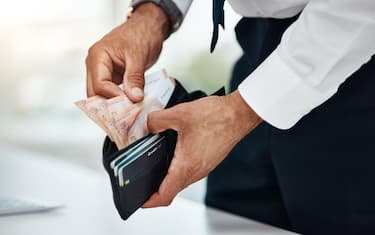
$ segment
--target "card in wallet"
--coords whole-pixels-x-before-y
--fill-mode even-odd
[[[127,219],[140,207],[146,202],[153,193],[157,192],[162,181],[167,173],[170,163],[173,157],[178,133],[172,130],[168,130],[156,135],[149,134],[126,147],[119,150],[113,142],[107,137],[105,140],[103,148],[103,164],[110,177],[112,188],[114,202],[117,210],[123,220]],[[192,101],[206,96],[205,92],[199,91],[188,93],[180,83],[176,79],[176,85],[166,108],[168,108],[180,103]],[[222,88],[212,95],[225,95],[225,90]]]
[[[165,137],[162,137],[150,146],[149,146],[140,153],[140,155],[135,158],[126,165],[119,169],[119,180],[120,186],[125,186],[131,183],[134,183],[139,178],[146,174],[147,174],[148,170],[152,168],[163,159],[163,153],[165,156],[166,142]]]
[[[123,167],[135,158],[138,157],[141,152],[142,151],[146,148],[153,144],[160,136],[158,135],[154,135],[147,138],[146,138],[138,144],[119,156],[115,159],[111,161],[111,167],[113,170],[114,175],[117,177],[120,169],[121,168]]]

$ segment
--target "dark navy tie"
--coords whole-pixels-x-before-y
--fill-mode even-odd
[[[211,42],[211,46],[210,48],[211,54],[214,50],[218,40],[219,26],[220,25],[224,28],[224,8],[223,10],[225,0],[213,0],[213,32]]]

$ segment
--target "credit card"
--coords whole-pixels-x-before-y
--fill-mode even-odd
[[[122,174],[122,179],[124,186],[125,186],[132,182],[135,182],[138,178],[150,173],[156,165],[158,165],[162,160],[166,165],[166,153],[167,155],[166,148],[166,138],[160,140],[160,141],[140,156],[133,161],[126,165],[119,174]]]
[[[110,165],[111,169],[114,169],[115,165],[119,163],[124,157],[125,156],[128,154],[129,154],[134,151],[137,147],[138,146],[139,146],[143,143],[145,142],[153,136],[150,136],[146,138],[140,142],[139,143],[120,155],[111,161]]]
[[[140,151],[133,152],[133,153],[129,155],[128,160],[125,164],[124,162],[118,169],[118,176],[119,184],[120,186],[124,186],[123,173],[124,168],[131,163],[140,157],[145,153],[157,145],[163,140],[165,139],[165,137],[161,137],[158,139],[153,143],[149,145],[145,148],[140,148]]]
[[[121,167],[128,162],[135,156],[150,145],[154,143],[156,140],[160,138],[160,136],[159,135],[155,135],[153,136],[141,144],[136,146],[132,148],[132,151],[122,157],[120,161],[118,161],[115,165],[113,170],[116,177],[118,176],[119,168]]]

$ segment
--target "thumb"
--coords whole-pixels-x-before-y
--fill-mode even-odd
[[[168,109],[162,110],[154,111],[148,114],[147,121],[147,127],[149,132],[152,133],[159,133],[164,131],[168,129],[172,129],[178,131],[180,124],[180,120],[177,113],[175,108],[173,107]]]
[[[144,84],[144,78],[145,66],[143,66],[143,63],[137,62],[130,60],[128,60],[126,65],[126,69],[124,75],[123,83],[124,85],[124,89],[125,93],[131,101],[136,102],[140,102],[143,100],[144,96],[144,90],[143,92]]]

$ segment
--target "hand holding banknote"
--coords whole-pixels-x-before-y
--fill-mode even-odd
[[[159,7],[152,3],[145,3],[140,6],[126,22],[113,30],[96,43],[90,48],[86,59],[87,79],[87,96],[89,97],[97,95],[108,98],[120,96],[125,93],[130,100],[134,102],[140,102],[143,98],[144,74],[145,70],[155,63],[161,51],[163,41],[168,34],[170,28],[168,19],[164,12]],[[122,91],[117,85],[122,83],[124,85]]]
[[[78,101],[75,104],[93,121],[100,127],[101,127],[111,140],[116,143],[116,146],[120,149],[141,138],[147,135],[148,133],[146,122],[147,120],[147,116],[150,112],[163,109],[166,105],[174,89],[175,84],[173,79],[169,78],[165,71],[165,70],[153,73],[145,77],[145,81],[144,92],[145,96],[142,102],[134,103],[123,93],[118,96],[108,99],[101,96],[93,96],[87,99]],[[117,88],[121,90],[121,86]]]

